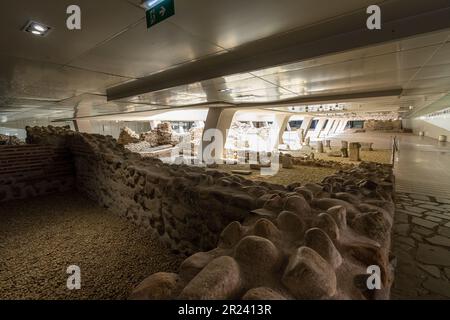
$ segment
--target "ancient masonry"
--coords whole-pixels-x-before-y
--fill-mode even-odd
[[[126,127],[122,128],[118,139],[116,143],[123,145],[133,144],[141,142],[146,142],[149,147],[154,147],[164,145],[176,145],[178,142],[174,136],[170,123],[165,122],[158,124],[156,129],[143,133],[139,135],[132,130]]]
[[[50,145],[22,145],[12,145],[0,146],[0,202],[45,195],[57,192],[64,192],[72,189],[74,182],[74,171],[72,157],[70,153],[64,148]]]
[[[305,184],[297,183],[285,186],[247,180],[238,176],[207,169],[165,164],[157,159],[142,160],[139,155],[126,150],[110,137],[77,133],[65,129],[59,130],[35,127],[28,129],[29,140],[68,146],[74,156],[78,188],[109,209],[158,235],[172,249],[189,256],[181,265],[179,273],[157,273],[144,280],[134,291],[131,298],[137,299],[388,299],[393,276],[389,253],[394,210],[392,170],[389,166],[367,163],[340,171],[328,177],[320,184]],[[377,265],[381,270],[382,290],[369,290],[366,285],[367,267]]]
[[[1,134],[0,135],[0,145],[22,145],[25,143],[20,140],[20,139],[15,136],[9,136]]]
[[[397,131],[401,130],[402,127],[401,120],[385,120],[387,121],[379,120],[366,120],[364,123],[364,129],[366,130],[370,130],[391,131]]]

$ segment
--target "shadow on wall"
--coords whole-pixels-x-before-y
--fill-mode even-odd
[[[419,119],[409,119],[403,120],[403,126],[406,128],[411,128],[414,134],[419,134],[420,131],[424,132],[426,136],[434,139],[438,139],[440,135],[445,135],[450,137],[450,119],[446,118],[441,118],[439,119],[429,119],[425,120]]]

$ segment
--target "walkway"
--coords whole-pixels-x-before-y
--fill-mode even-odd
[[[450,145],[440,145],[436,140],[409,135],[401,135],[400,140],[400,151],[396,159],[394,172],[396,177],[397,199],[397,209],[395,217],[392,250],[397,259],[396,275],[391,295],[392,299],[450,299],[450,151]]]
[[[450,198],[450,143],[441,144],[434,139],[409,135],[404,135],[399,137],[400,141],[400,151],[396,160],[396,166],[395,170],[397,191],[402,192],[424,194],[437,197]]]
[[[395,279],[391,294],[391,299],[450,299],[450,143],[440,144],[434,139],[407,134],[398,134],[400,151],[395,158],[394,171],[396,179],[397,207],[394,224],[392,242],[392,250],[397,259]],[[392,137],[396,134],[386,133],[366,133],[343,133],[331,138],[334,144],[339,144],[341,139],[351,142],[374,142],[374,149],[387,149],[391,147]]]

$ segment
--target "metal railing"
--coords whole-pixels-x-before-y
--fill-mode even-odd
[[[391,161],[392,167],[394,167],[395,161],[395,156],[396,154],[399,150],[398,140],[397,136],[393,136],[395,137],[392,137],[391,156]]]

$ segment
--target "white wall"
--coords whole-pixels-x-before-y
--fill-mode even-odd
[[[419,119],[419,118],[403,120],[403,127],[406,128],[412,129],[415,134],[418,134],[419,130],[425,132],[425,135],[432,138],[437,139],[439,135],[447,135],[450,140],[450,118],[446,117],[441,117],[439,118]]]

